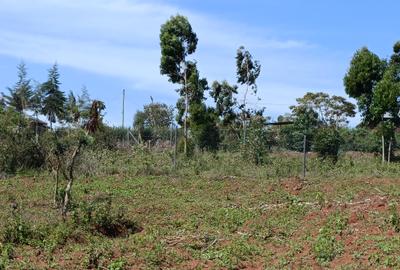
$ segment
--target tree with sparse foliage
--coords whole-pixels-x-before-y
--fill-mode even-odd
[[[6,107],[6,101],[3,93],[0,93],[0,110],[4,110]]]
[[[8,88],[9,92],[9,95],[5,96],[5,98],[7,105],[15,109],[17,112],[22,113],[30,107],[32,95],[33,94],[31,84],[31,80],[27,78],[27,71],[26,66],[23,62],[18,65],[18,80],[16,84],[12,88]]]
[[[73,92],[71,91],[70,91],[66,99],[65,108],[65,120],[69,123],[77,124],[78,121],[80,117],[80,113],[76,98]]]
[[[200,78],[200,74],[197,68],[197,64],[194,62],[189,62],[187,68],[187,74],[186,72],[187,82],[186,87],[182,87],[182,88],[178,90],[181,96],[178,100],[176,106],[178,111],[177,118],[177,123],[184,126],[185,118],[187,118],[187,127],[190,128],[190,108],[193,104],[197,104],[202,103],[205,99],[205,94],[204,96],[205,91],[209,90],[208,83],[205,78]],[[187,95],[184,95],[186,91]],[[187,111],[185,110],[187,105]]]
[[[61,208],[61,214],[65,217],[69,209],[71,201],[71,194],[73,185],[75,178],[75,171],[78,159],[84,147],[93,143],[94,139],[91,135],[95,133],[99,129],[102,124],[103,115],[102,112],[105,108],[104,102],[98,100],[94,100],[91,106],[89,119],[84,123],[83,127],[72,128],[67,132],[63,132],[63,130],[50,131],[45,136],[47,143],[45,149],[48,158],[48,164],[54,173],[55,184],[54,193],[54,203]],[[67,182],[63,193],[59,193],[59,176],[62,175]]]
[[[257,94],[257,86],[256,81],[259,75],[261,70],[261,66],[257,60],[253,60],[253,56],[242,46],[237,50],[236,60],[237,76],[237,82],[246,86],[243,99],[241,106],[240,104],[242,122],[243,130],[243,141],[246,142],[246,122],[250,116],[250,112],[247,107],[247,96],[250,90],[253,94]]]
[[[173,121],[173,108],[163,103],[152,102],[152,103],[145,105],[141,111],[137,111],[134,117],[134,121],[133,125],[135,129],[139,134],[142,139],[147,140],[158,139],[163,137],[165,138],[170,128]]]
[[[86,87],[83,87],[81,95],[75,95],[71,90],[66,99],[65,110],[65,120],[70,123],[74,124],[77,126],[81,125],[88,119],[90,110],[91,100]]]
[[[330,96],[329,94],[321,92],[311,93],[313,92],[308,92],[301,98],[296,99],[298,105],[290,106],[290,108],[295,115],[299,115],[305,112],[305,108],[311,109],[318,114],[318,118],[322,125],[335,127],[336,128],[340,127],[348,123],[347,117],[354,117],[356,113],[355,110],[355,105],[348,101],[343,97],[334,95]]]
[[[244,157],[252,162],[256,165],[261,165],[267,161],[268,151],[270,147],[270,134],[267,128],[266,123],[267,120],[264,116],[263,118],[262,111],[250,116],[250,121],[248,129],[248,133],[246,139],[247,140],[243,147],[242,152],[243,150]]]
[[[283,140],[283,146],[289,149],[299,151],[303,151],[303,142],[304,134],[306,137],[306,150],[309,151],[314,142],[319,143],[316,149],[322,156],[329,155],[333,156],[334,152],[329,150],[335,149],[338,151],[338,145],[342,140],[333,141],[332,134],[337,134],[339,139],[340,135],[337,131],[333,131],[345,126],[348,122],[347,117],[355,117],[355,105],[347,101],[345,98],[321,92],[314,93],[308,92],[303,97],[296,99],[297,105],[289,106],[292,112],[287,120],[293,123],[282,128],[281,132]],[[334,143],[336,145],[328,145],[324,146],[324,143]],[[320,128],[324,131],[319,132]],[[325,135],[329,137],[324,138]]]
[[[166,23],[161,26],[160,35],[161,58],[160,71],[162,75],[166,75],[169,77],[169,81],[173,83],[178,83],[182,85],[182,89],[180,91],[182,97],[184,97],[185,104],[184,127],[184,135],[185,143],[184,150],[186,154],[188,132],[187,127],[187,122],[189,107],[189,94],[187,90],[187,70],[189,62],[186,58],[189,55],[194,53],[196,49],[198,40],[187,18],[181,15],[177,15],[171,17]]]
[[[42,88],[40,84],[37,84],[35,88],[32,96],[31,101],[30,109],[34,112],[35,120],[35,139],[38,144],[39,138],[38,139],[39,134],[39,128],[38,130],[39,115],[42,111],[43,103],[43,93]]]
[[[42,113],[47,116],[52,128],[52,124],[65,118],[65,106],[66,98],[64,94],[60,89],[61,84],[59,80],[60,74],[59,76],[58,67],[56,63],[49,71],[48,80],[42,84],[42,90],[44,95],[43,102],[43,106]]]
[[[238,92],[238,87],[235,85],[231,85],[225,80],[221,82],[215,81],[212,85],[212,90],[210,93],[211,97],[214,99],[216,110],[217,115],[221,118],[222,126],[229,126],[235,121],[237,117],[237,113],[235,112],[235,108],[237,105],[237,101],[235,96]]]

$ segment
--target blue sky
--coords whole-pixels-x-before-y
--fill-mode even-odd
[[[159,28],[170,16],[179,13],[188,17],[199,39],[198,48],[193,58],[197,60],[201,74],[210,81],[226,79],[235,84],[235,54],[238,47],[243,44],[263,66],[258,82],[260,102],[254,96],[249,103],[256,108],[266,107],[266,114],[275,118],[279,115],[289,111],[288,106],[307,91],[323,91],[333,94],[345,96],[342,80],[354,52],[364,45],[382,57],[390,56],[393,44],[399,39],[400,22],[398,18],[400,2],[385,0],[378,1],[368,0],[282,0],[278,1],[232,0],[150,0],[146,1],[130,0],[0,0],[0,93],[16,81],[16,67],[22,59],[27,65],[30,77],[40,82],[46,79],[48,69],[55,61],[59,64],[63,90],[79,92],[83,85],[87,87],[92,98],[104,100],[107,106],[106,121],[112,125],[120,125],[122,89],[126,88],[126,125],[131,124],[134,113],[150,100],[150,95],[157,101],[174,105],[178,96],[175,91],[176,87],[159,74]]]

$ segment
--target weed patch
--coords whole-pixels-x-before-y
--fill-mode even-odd
[[[109,237],[125,237],[141,230],[137,223],[129,219],[125,215],[125,211],[122,207],[116,210],[112,209],[112,201],[110,195],[100,196],[89,202],[83,202],[76,206],[73,215],[73,220],[74,224],[87,227],[93,232],[97,232]]]

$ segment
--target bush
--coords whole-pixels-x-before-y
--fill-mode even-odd
[[[304,147],[304,131],[300,130],[297,129],[289,125],[284,127],[283,127],[281,131],[281,137],[278,145],[285,149],[300,152],[302,152]],[[308,133],[307,138],[307,143],[306,147],[308,152],[310,150],[312,141],[312,135]]]
[[[321,157],[325,158],[329,157],[336,161],[338,157],[339,151],[343,140],[340,135],[337,129],[329,127],[325,127],[317,130],[314,140],[313,145],[313,150],[318,153]]]
[[[0,111],[0,172],[12,174],[19,170],[34,168],[39,168],[44,165],[45,158],[41,150],[41,147],[36,143],[34,130],[30,125],[30,121],[25,116],[18,113],[11,109],[1,110]]]
[[[97,232],[110,237],[125,237],[132,233],[140,231],[141,229],[135,222],[130,220],[125,217],[124,211],[121,207],[116,211],[112,209],[112,198],[108,195],[105,195],[96,197],[93,201],[80,203],[73,212],[73,221],[76,225],[88,227],[88,229],[94,232]]]
[[[32,238],[33,234],[33,231],[28,222],[24,220],[22,216],[19,214],[15,214],[8,220],[2,232],[2,236],[1,238],[3,243],[16,244],[28,244]]]
[[[113,261],[109,264],[108,269],[111,270],[122,270],[126,269],[126,261],[123,259],[117,259]]]
[[[126,128],[116,127],[111,127],[103,125],[98,131],[94,133],[94,137],[96,142],[96,144],[92,146],[92,148],[101,149],[108,149],[113,150],[117,148],[121,143],[121,142],[126,140],[127,138],[127,134],[128,130]]]
[[[397,211],[397,208],[395,204],[390,204],[389,211],[390,209],[390,214],[389,221],[396,233],[400,232],[400,219],[399,215]]]
[[[67,240],[73,233],[73,229],[70,223],[62,222],[60,222],[60,223],[52,225],[51,228],[48,224],[44,229],[43,238],[44,239],[40,241],[40,246],[46,250],[46,251],[53,252],[56,248],[65,244]]]
[[[190,129],[193,140],[195,144],[199,149],[203,150],[207,150],[214,151],[218,149],[220,141],[220,135],[219,130],[217,126],[217,121],[218,119],[215,113],[213,108],[206,107],[206,105],[202,104],[193,104],[190,108],[190,114],[191,112],[190,121]]]
[[[307,138],[306,150],[309,151],[311,147],[314,137],[315,132],[320,122],[318,119],[318,114],[313,110],[306,107],[302,107],[292,116],[287,119],[281,119],[283,122],[288,120],[293,122],[292,124],[286,125],[281,128],[280,131],[279,145],[286,149],[295,151],[302,152],[304,147],[303,143],[305,134]]]
[[[343,247],[341,243],[336,240],[336,235],[339,234],[340,236],[347,226],[348,219],[339,213],[335,213],[329,217],[327,222],[320,230],[316,240],[313,245],[313,249],[317,259],[320,263],[324,263],[328,262],[332,260],[339,254],[343,251]]]
[[[381,150],[381,138],[377,132],[366,128],[354,128],[350,129],[344,128],[339,131],[341,136],[343,139],[343,144],[341,148],[344,151],[356,151],[372,153],[379,153]]]
[[[102,243],[95,242],[91,242],[88,247],[86,253],[86,255],[83,261],[83,268],[90,269],[106,269],[105,266],[105,261],[111,257],[111,250],[109,245]]]
[[[195,151],[195,145],[192,139],[190,138],[188,138],[187,141],[187,156],[193,156],[193,155]],[[183,153],[184,151],[184,136],[183,136],[181,137],[180,137],[178,142],[177,145],[177,150],[179,153]]]
[[[336,241],[335,237],[327,227],[323,227],[320,231],[318,236],[314,244],[313,249],[315,254],[318,261],[323,262],[328,262],[332,260],[336,257],[336,255],[340,253],[340,247]]]
[[[264,123],[265,119],[261,116],[255,116],[251,121],[249,128],[247,130],[246,141],[243,147],[243,153],[245,158],[251,160],[254,164],[259,165],[265,163],[267,158],[270,147],[271,136],[270,136],[269,132],[265,127]]]
[[[240,137],[240,133],[239,128],[233,127],[223,127],[220,131],[221,135],[221,139],[220,148],[221,149],[225,151],[236,152],[240,150],[241,142]]]
[[[0,243],[0,270],[4,270],[9,268],[8,267],[9,261],[13,259],[14,255],[14,249],[12,245],[8,244],[4,244]]]

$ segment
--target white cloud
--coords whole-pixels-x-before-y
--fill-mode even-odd
[[[93,42],[55,38],[50,38],[46,36],[35,35],[14,33],[0,30],[0,53],[41,63],[52,64],[56,61],[60,64],[100,74],[130,79],[138,84],[149,82],[158,83],[162,84],[163,81],[159,74],[158,66],[154,65],[158,60],[158,51],[153,49],[137,48],[122,46],[118,46],[104,42]],[[159,77],[159,80],[155,79]]]
[[[207,52],[213,50],[221,54],[226,50],[230,50],[232,59],[237,47],[243,43],[253,48],[274,49],[304,48],[310,45],[301,41],[254,38],[247,34],[245,26],[212,18],[173,6],[164,4],[139,1],[117,0],[40,0],[36,1],[26,0],[0,0],[0,39],[0,53],[6,55],[42,63],[52,63],[56,60],[59,64],[106,75],[116,76],[131,80],[137,86],[153,87],[165,86],[167,80],[159,75],[159,42],[158,38],[160,25],[166,21],[172,14],[181,13],[188,16],[200,39],[199,48]],[[205,71],[215,65],[211,61],[205,63]]]
[[[179,13],[187,16],[199,38],[198,50],[194,56],[198,61],[202,76],[206,76],[209,81],[227,79],[231,82],[235,83],[235,51],[241,44],[247,47],[262,64],[262,71],[259,81],[259,96],[264,100],[254,105],[261,107],[266,106],[268,113],[275,115],[289,111],[287,104],[291,104],[306,91],[315,90],[328,90],[342,92],[340,83],[342,74],[337,73],[338,62],[334,56],[325,55],[321,57],[309,52],[319,47],[306,41],[292,39],[284,40],[272,35],[266,30],[202,14],[171,5],[147,1],[127,0],[0,0],[0,54],[39,63],[53,64],[56,60],[59,64],[107,76],[121,78],[130,82],[136,91],[145,91],[149,89],[157,89],[165,93],[168,88],[173,96],[174,86],[167,82],[167,78],[160,75],[159,68],[160,51],[159,46],[159,27],[172,15]]]

